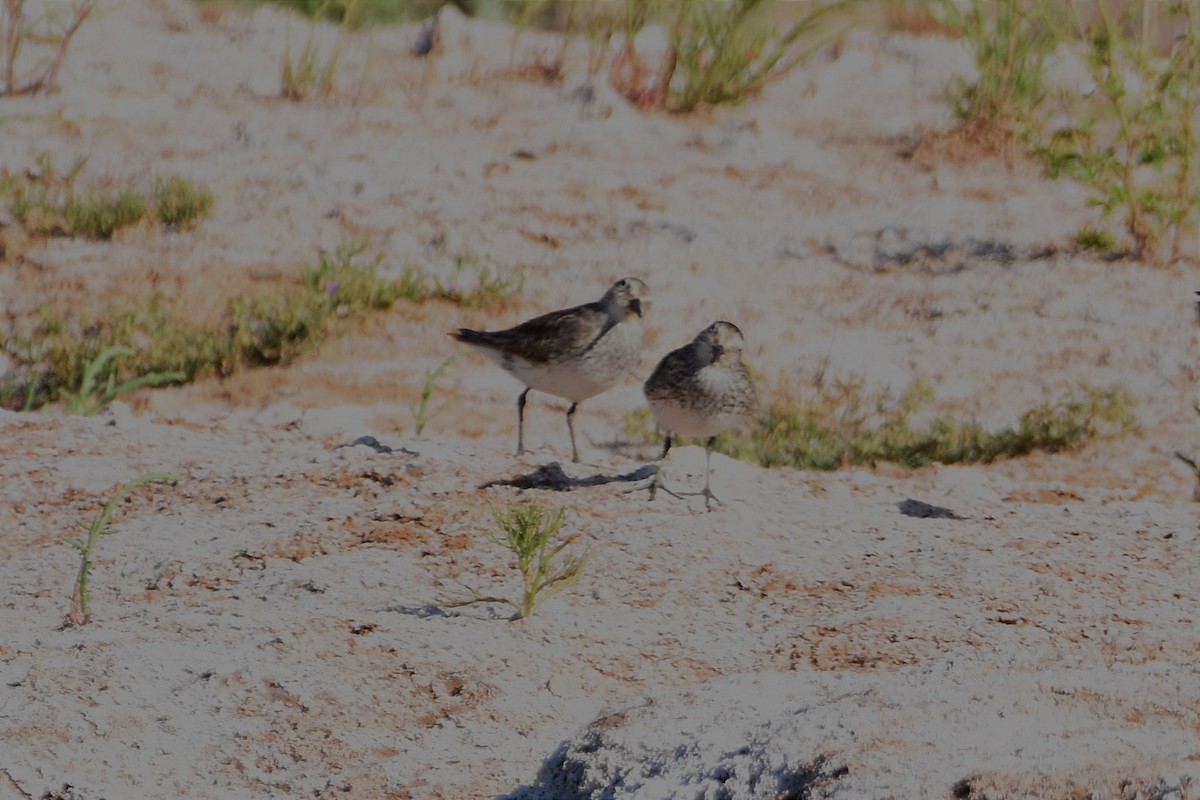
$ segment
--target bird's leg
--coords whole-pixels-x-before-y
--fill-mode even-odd
[[[717,438],[714,436],[709,438],[706,444],[706,464],[705,483],[702,493],[705,498],[706,511],[710,510],[710,501],[722,502],[712,493],[710,486],[711,460],[711,454]]]
[[[653,501],[657,489],[660,488],[662,472],[665,466],[665,460],[671,446],[671,434],[668,430],[665,435],[664,442],[664,446],[659,458],[659,463],[649,485],[649,499]],[[664,487],[664,491],[667,491]]]
[[[629,494],[647,488],[649,489],[649,499],[653,500],[657,490],[661,490],[666,493],[678,498],[680,495],[662,485],[661,476],[665,463],[665,459],[671,447],[671,434],[667,432],[664,439],[664,446],[653,475],[647,484],[641,485],[625,490],[624,493]]]
[[[706,460],[705,483],[702,491],[698,492],[683,492],[679,495],[686,496],[704,496],[706,511],[710,510],[712,501],[719,503],[723,502],[712,493],[710,486],[711,458],[711,453],[715,445],[717,436],[713,436],[708,439],[706,443]]]
[[[573,424],[573,418],[579,403],[572,403],[567,412],[567,422],[571,440],[572,448],[572,460],[576,463],[580,462],[576,446],[575,434]]]
[[[517,455],[524,453],[523,438],[523,419],[527,396],[530,390],[528,387],[519,395],[517,403],[518,411],[518,442]]]

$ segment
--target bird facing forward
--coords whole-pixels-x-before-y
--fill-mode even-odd
[[[524,453],[523,434],[524,409],[529,391],[535,389],[570,401],[567,420],[571,440],[573,461],[579,461],[572,419],[580,403],[605,391],[621,381],[640,363],[644,347],[644,333],[641,320],[649,305],[649,290],[644,282],[636,278],[623,278],[612,285],[598,301],[544,314],[505,330],[486,332],[463,328],[451,334],[456,340],[471,345],[527,386],[518,398],[518,454]]]
[[[757,397],[749,372],[740,359],[745,340],[740,329],[728,321],[717,321],[708,326],[688,344],[666,355],[645,383],[643,390],[655,419],[666,432],[659,467],[650,483],[650,499],[661,484],[662,463],[670,450],[673,435],[707,438],[705,484],[701,493],[705,498],[706,511],[715,498],[710,488],[711,453],[718,434],[751,418],[758,408]]]

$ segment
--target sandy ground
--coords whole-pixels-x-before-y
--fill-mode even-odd
[[[346,43],[333,98],[294,103],[278,97],[282,51],[304,40],[306,25],[269,7],[250,13],[180,0],[111,0],[80,32],[57,95],[0,104],[0,168],[20,173],[46,151],[63,167],[86,155],[82,180],[131,180],[146,189],[157,174],[180,173],[208,184],[218,196],[212,217],[193,231],[125,230],[113,242],[37,241],[0,263],[0,304],[11,327],[28,327],[45,304],[85,316],[110,303],[162,295],[202,319],[236,294],[278,283],[350,233],[371,238],[391,271],[416,263],[449,280],[462,257],[525,274],[523,294],[485,312],[442,303],[406,304],[347,330],[292,365],[133,395],[96,419],[0,413],[0,797],[734,797],[713,788],[685,791],[677,771],[750,744],[777,766],[824,764],[822,777],[795,797],[1197,797],[1200,772],[1200,546],[1192,477],[1171,453],[1200,443],[1194,410],[1198,338],[1195,264],[1159,269],[1071,253],[1070,236],[1093,215],[1081,187],[1042,180],[1033,167],[928,143],[952,124],[941,86],[971,63],[954,41],[860,30],[745,105],[683,118],[637,112],[598,81],[587,91],[579,52],[559,85],[530,80],[520,66],[555,50],[555,39],[446,16],[439,51],[424,60],[410,54],[417,28],[385,30]],[[577,419],[583,463],[571,465],[561,402],[533,394],[527,413],[527,456],[514,457],[516,383],[478,356],[460,359],[440,381],[430,427],[415,437],[410,409],[429,370],[454,351],[448,329],[504,326],[545,310],[594,299],[620,275],[641,276],[654,293],[646,360],[636,377],[715,318],[736,321],[749,338],[746,357],[765,384],[856,377],[897,389],[922,376],[945,408],[1000,426],[1071,385],[1127,386],[1136,397],[1137,431],[1065,454],[1039,454],[990,466],[796,473],[713,458],[720,507],[633,492],[657,448],[623,442],[624,416],[641,403],[636,380],[583,405]],[[462,582],[510,595],[518,589],[506,553],[487,539],[491,507],[524,498],[571,508],[568,528],[591,558],[582,579],[527,620],[511,621],[504,606],[435,607]],[[91,625],[63,627],[78,557],[62,540],[123,482],[151,469],[180,475],[178,485],[143,488],[122,508],[97,554]],[[552,788],[555,771],[591,743],[590,792]],[[673,451],[668,477],[687,486],[702,481],[702,451]],[[519,489],[555,465],[566,478]],[[921,518],[913,499],[954,513]]]

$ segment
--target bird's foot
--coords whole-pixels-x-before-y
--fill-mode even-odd
[[[714,502],[723,506],[725,502],[716,497],[707,485],[701,491],[693,492],[681,492],[673,495],[677,497],[686,497],[703,496],[705,499],[705,511],[711,511],[711,503]]]
[[[628,494],[648,489],[649,493],[649,498],[652,502],[656,496],[656,492],[660,490],[678,499],[682,496],[670,489],[662,485],[661,477],[662,473],[662,467],[658,466],[653,476],[647,481],[624,491]]]

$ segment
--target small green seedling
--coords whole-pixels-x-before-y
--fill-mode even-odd
[[[489,533],[490,540],[507,548],[517,557],[517,567],[522,576],[523,592],[519,602],[502,597],[485,595],[469,586],[463,585],[470,597],[451,600],[438,604],[448,609],[478,603],[499,603],[511,606],[516,612],[514,620],[531,616],[542,601],[573,583],[582,572],[588,556],[562,552],[574,541],[571,537],[555,543],[554,539],[567,517],[567,508],[561,508],[549,515],[538,503],[511,504],[503,511],[492,510],[493,516],[503,533]]]
[[[80,527],[86,532],[86,537],[67,538],[66,542],[76,549],[81,557],[80,568],[75,582],[70,611],[67,618],[67,624],[80,626],[89,622],[91,618],[90,607],[89,581],[93,555],[101,536],[110,535],[115,532],[110,526],[111,519],[117,507],[126,500],[133,491],[150,483],[163,482],[177,482],[180,478],[166,473],[147,473],[119,488],[90,523],[79,522]]]
[[[158,372],[143,375],[117,383],[115,370],[108,369],[111,362],[118,358],[136,354],[132,348],[113,344],[101,351],[92,361],[85,365],[79,387],[73,392],[62,390],[60,395],[66,404],[66,414],[91,416],[97,414],[120,395],[145,387],[153,387],[185,381],[187,376],[182,372]],[[107,372],[107,379],[102,383],[99,377]]]
[[[427,370],[425,383],[420,401],[410,404],[410,410],[413,416],[415,424],[415,435],[420,436],[428,423],[434,415],[429,411],[429,404],[434,392],[436,382],[448,368],[466,353],[470,352],[468,348],[461,348],[445,359],[435,368]]]

